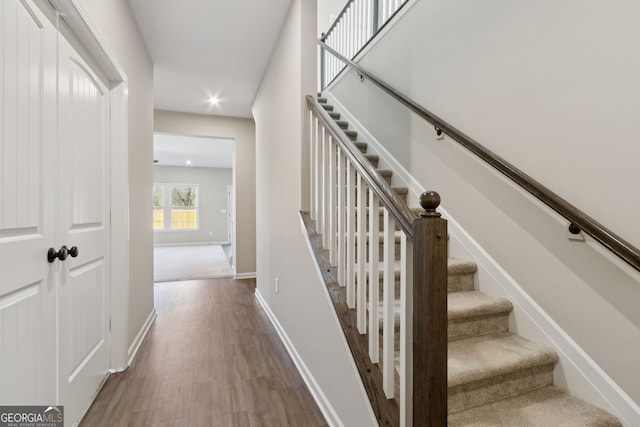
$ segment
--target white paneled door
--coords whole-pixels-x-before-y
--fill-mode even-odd
[[[54,191],[57,180],[57,167],[51,160],[56,157],[55,118],[55,30],[29,4],[14,0],[1,0],[0,5],[0,267],[0,404],[45,404],[56,401],[57,351],[56,307],[57,295],[56,282],[60,264],[47,262],[47,249],[56,245],[56,195]]]
[[[109,208],[109,92],[93,70],[62,36],[58,37],[54,25],[28,0],[0,0],[0,118],[2,125],[0,144],[0,405],[42,405],[59,404],[65,406],[65,425],[73,425],[87,407],[109,370]],[[46,258],[49,248],[64,255],[52,260]]]
[[[60,350],[59,371],[60,400],[65,404],[65,417],[70,421],[78,418],[106,376],[109,368],[109,289],[108,285],[109,199],[108,177],[109,163],[109,95],[106,88],[65,39],[59,38],[59,149],[59,217],[58,224],[59,242],[70,250],[70,255],[61,265],[59,293],[59,346]]]

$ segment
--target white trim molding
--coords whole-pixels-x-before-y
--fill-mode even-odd
[[[115,370],[125,369],[127,365],[127,358],[129,307],[129,235],[128,114],[128,81],[125,71],[91,19],[86,9],[80,0],[52,0],[48,2],[36,2],[42,11],[51,17],[57,12],[66,26],[60,29],[71,33],[70,42],[78,42],[84,49],[82,53],[83,57],[88,55],[101,74],[110,82],[110,160],[109,183],[111,189],[118,188],[117,192],[111,190],[110,199],[110,295],[111,335],[110,369]]]
[[[328,424],[333,427],[344,427],[344,425],[335,411],[333,407],[299,354],[283,328],[272,311],[270,309],[260,292],[256,289],[255,294],[258,301],[267,316],[271,322],[288,352],[319,408]]]
[[[247,273],[234,273],[234,279],[239,279],[237,280],[246,279],[255,279],[258,277],[257,276],[256,272],[251,272]]]
[[[145,338],[153,323],[157,317],[157,313],[155,308],[153,308],[149,315],[130,346],[128,350],[128,360],[127,367],[130,366]]]

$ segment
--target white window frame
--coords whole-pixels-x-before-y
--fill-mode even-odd
[[[199,231],[200,215],[199,205],[200,197],[199,184],[186,183],[154,183],[153,188],[159,187],[163,188],[163,229],[154,229],[154,232],[182,232]],[[171,214],[173,207],[171,204],[172,200],[171,195],[171,190],[176,187],[192,187],[196,189],[196,202],[194,207],[196,211],[196,224],[195,228],[172,228],[172,221]],[[154,211],[157,206],[153,206]]]

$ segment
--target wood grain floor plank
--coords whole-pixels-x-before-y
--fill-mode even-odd
[[[136,358],[127,371],[111,375],[82,421],[80,425],[84,427],[129,426],[133,427],[192,426],[268,427],[272,426],[319,427],[327,424],[279,338],[254,296],[255,282],[229,279],[210,279],[193,281],[159,283],[155,285],[155,304],[158,314]]]

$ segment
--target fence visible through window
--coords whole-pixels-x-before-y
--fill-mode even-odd
[[[199,227],[198,201],[199,196],[198,185],[194,184],[154,184],[153,191],[153,230],[197,230]]]

